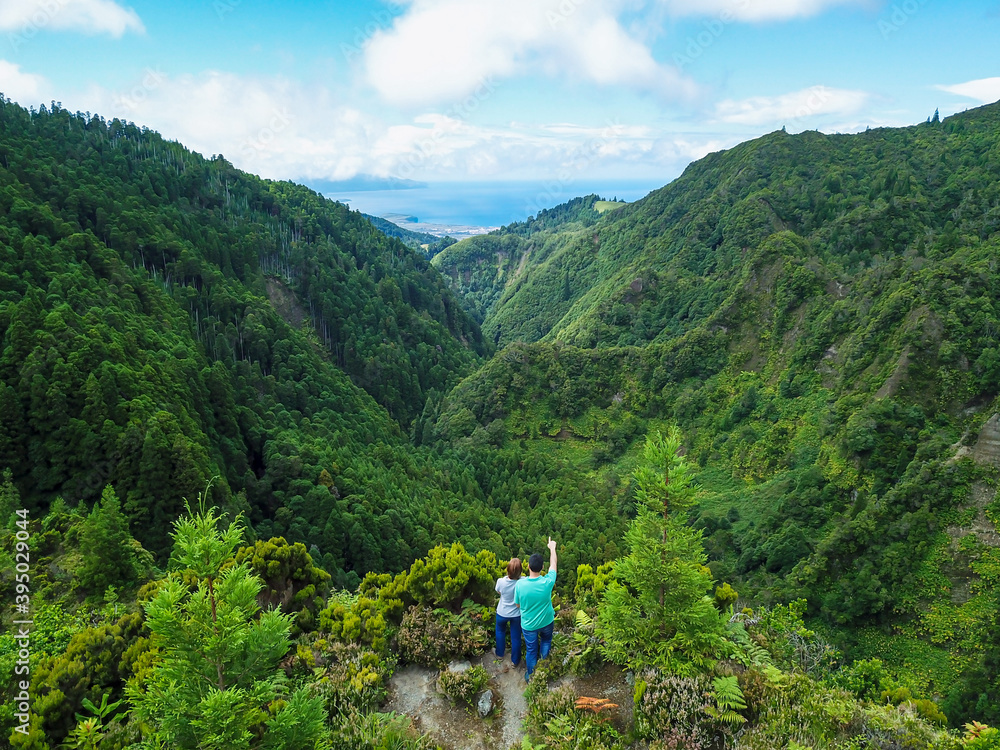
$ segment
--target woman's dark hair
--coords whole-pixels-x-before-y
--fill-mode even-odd
[[[519,558],[513,557],[506,566],[507,577],[512,580],[516,580],[520,578],[522,573],[522,564]]]
[[[543,558],[541,554],[535,553],[530,556],[529,561],[529,568],[531,572],[540,573],[542,569],[543,563]]]

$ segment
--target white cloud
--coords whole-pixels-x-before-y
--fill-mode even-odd
[[[976,100],[983,104],[988,104],[1000,100],[1000,77],[984,78],[958,84],[936,86],[939,90]]]
[[[19,65],[5,60],[0,59],[0,92],[7,98],[17,102],[26,107],[39,106],[45,99],[45,91],[48,87],[47,82],[43,76],[22,72]]]
[[[134,10],[122,7],[112,0],[0,0],[0,30],[11,32],[29,37],[44,29],[81,31],[87,33],[107,33],[118,38],[128,31],[144,33],[144,26]]]
[[[277,76],[245,76],[212,70],[195,75],[170,76],[159,70],[149,69],[129,87],[115,91],[96,86],[79,96],[65,97],[68,109],[88,108],[110,119],[116,117],[155,129],[164,135],[206,155],[221,153],[236,165],[251,172],[278,179],[309,176],[339,179],[354,176],[352,161],[369,148],[372,131],[380,128],[377,122],[353,108],[332,100],[328,92]]]
[[[697,85],[675,66],[657,61],[648,46],[658,27],[648,15],[665,12],[675,17],[710,16],[729,22],[779,21],[816,15],[834,6],[875,6],[877,0],[392,0],[404,10],[388,28],[374,30],[363,46],[364,72],[369,84],[390,104],[415,108],[459,100],[487,82],[492,85],[507,77],[539,74],[650,93],[669,99],[688,99],[697,93]],[[623,19],[630,19],[627,32]]]
[[[414,107],[458,100],[483,86],[509,76],[539,72],[609,86],[618,86],[673,97],[693,96],[696,86],[673,67],[656,62],[647,46],[628,34],[616,18],[626,0],[401,0],[408,7],[390,29],[376,31],[364,46],[364,64],[368,82],[391,104]]]
[[[310,87],[280,76],[247,76],[217,71],[175,77],[150,68],[130,86],[117,91],[95,86],[84,92],[56,94],[68,109],[97,112],[106,118],[118,117],[153,129],[205,155],[222,154],[239,168],[274,179],[347,179],[359,173],[426,180],[499,179],[541,180],[567,185],[586,178],[661,175],[664,182],[677,175],[691,160],[735,142],[730,136],[676,135],[642,125],[610,122],[595,127],[564,123],[511,123],[500,126],[475,124],[464,107],[453,107],[446,113],[425,113],[389,122],[342,102],[324,88]],[[27,75],[8,64],[0,73],[13,68],[32,96],[48,86],[40,77]]]
[[[708,16],[723,17],[727,16],[733,20],[751,22],[777,21],[817,15],[831,7],[849,5],[870,7],[876,4],[873,0],[658,0],[674,16]]]
[[[822,86],[815,86],[803,90],[772,97],[759,96],[740,100],[725,99],[716,105],[716,118],[722,122],[739,125],[772,127],[785,126],[790,130],[801,130],[821,116],[845,117],[859,113],[871,99],[871,95],[863,91],[839,89]]]

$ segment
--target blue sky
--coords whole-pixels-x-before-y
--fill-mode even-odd
[[[1000,99],[1000,2],[921,0],[361,0],[342,2],[223,0],[119,3],[113,0],[0,0],[0,92],[28,107],[55,99],[70,109],[135,120],[208,155],[221,153],[246,170],[281,179],[346,179],[358,174],[433,181],[644,179],[665,183],[702,155],[773,130],[843,132],[920,122],[940,108],[942,116]]]

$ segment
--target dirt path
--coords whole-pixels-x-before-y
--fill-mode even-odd
[[[438,671],[410,665],[397,671],[390,681],[388,703],[385,709],[408,715],[420,731],[433,735],[436,741],[448,750],[517,750],[524,735],[523,724],[527,714],[523,664],[517,668],[510,667],[509,656],[497,661],[492,651],[470,662],[474,665],[483,665],[490,678],[489,687],[501,701],[492,715],[484,720],[473,709],[453,705],[435,690]],[[595,673],[582,678],[568,675],[550,684],[551,690],[567,686],[578,696],[606,698],[618,706],[608,714],[617,730],[627,734],[633,721],[633,687],[629,675],[613,665],[605,665]]]
[[[410,716],[416,728],[435,737],[436,741],[450,750],[507,750],[520,745],[527,708],[523,693],[525,688],[523,667],[510,668],[509,655],[500,662],[489,652],[471,663],[484,666],[490,678],[489,687],[499,699],[499,704],[490,717],[482,720],[473,709],[453,705],[436,691],[437,670],[411,665],[398,670],[389,681],[389,700],[385,709]]]
[[[523,662],[517,669],[510,667],[509,655],[504,658],[502,665],[495,664],[495,657],[490,653],[484,657],[484,665],[491,676],[491,681],[497,684],[502,701],[502,714],[500,718],[502,729],[502,743],[497,747],[506,750],[519,743],[523,735],[523,723],[527,714],[527,706],[524,694],[525,687]],[[501,671],[507,666],[508,672]],[[492,676],[495,669],[496,675]]]

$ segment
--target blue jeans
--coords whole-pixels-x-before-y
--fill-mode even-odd
[[[525,654],[526,666],[525,680],[528,681],[537,664],[537,660],[547,658],[550,652],[554,628],[554,622],[537,630],[523,630],[526,648]]]
[[[507,623],[510,623],[511,654],[511,659],[513,666],[519,664],[521,656],[521,616],[508,618],[496,615],[495,633],[496,641],[496,648],[495,652],[498,657],[503,657],[505,652],[506,628]]]

